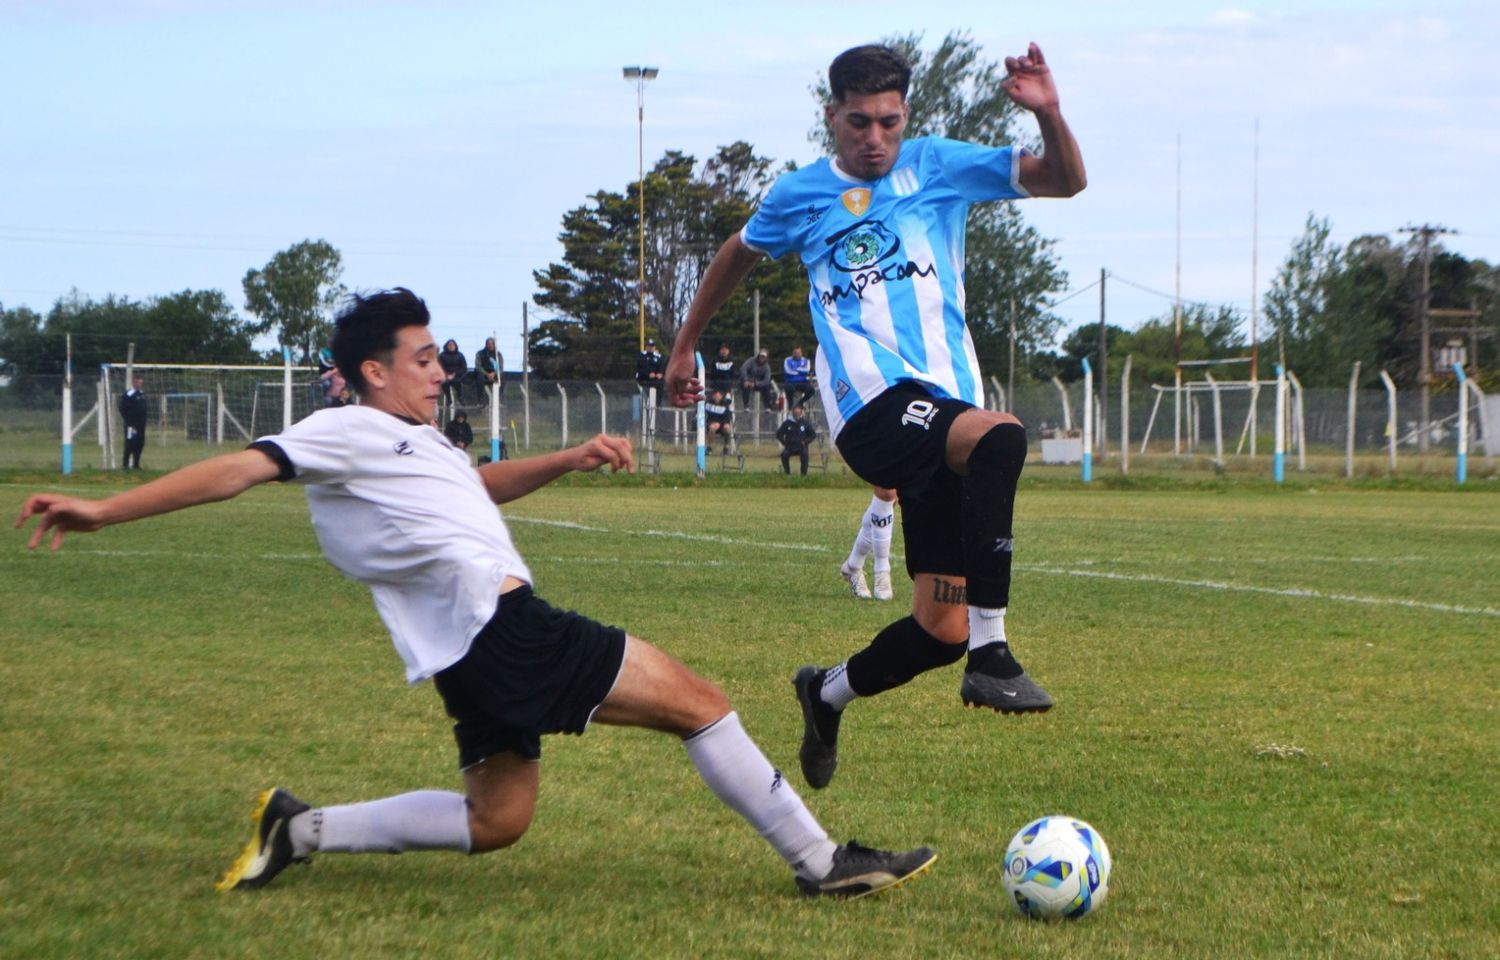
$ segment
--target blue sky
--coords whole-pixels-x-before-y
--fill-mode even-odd
[[[1336,240],[1430,222],[1459,231],[1445,243],[1466,256],[1500,262],[1500,14],[1492,1],[1315,0],[1237,4],[1098,1],[1000,6],[962,2],[811,4],[389,2],[245,0],[0,0],[3,163],[0,179],[0,302],[43,310],[73,287],[93,297],[219,288],[240,304],[242,275],[302,238],[327,238],[345,255],[344,283],[357,289],[409,285],[434,307],[436,336],[457,338],[468,354],[493,330],[512,367],[520,354],[521,306],[532,294],[531,271],[559,258],[559,218],[598,189],[621,190],[637,176],[635,89],[619,75],[622,64],[657,65],[662,75],[646,89],[646,163],[673,148],[701,157],[739,138],[776,160],[814,160],[812,84],[839,50],[895,33],[923,32],[932,44],[952,29],[968,29],[992,59],[1042,44],[1089,168],[1090,189],[1070,201],[1028,201],[1023,212],[1055,247],[1076,291],[1110,270],[1108,319],[1127,328],[1168,311],[1176,277],[1178,136],[1181,140],[1182,296],[1250,310],[1253,230],[1258,221],[1259,300],[1310,212],[1331,220]],[[1098,292],[1088,290],[1057,307],[1070,325],[1098,321]]]

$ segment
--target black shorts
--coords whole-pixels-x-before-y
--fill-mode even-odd
[[[453,722],[461,770],[499,752],[513,752],[530,761],[541,758],[540,736],[558,733],[582,734],[593,714],[613,688],[624,662],[626,631],[598,623],[575,612],[558,610],[536,596],[528,585],[504,594],[494,617],[483,628],[463,658],[434,676],[434,683]]]
[[[962,479],[946,465],[946,439],[955,418],[974,405],[962,400],[937,397],[918,381],[903,381],[881,394],[848,421],[835,441],[840,453],[853,472],[871,484],[897,490],[902,512],[902,534],[908,574],[963,575],[961,511]]]

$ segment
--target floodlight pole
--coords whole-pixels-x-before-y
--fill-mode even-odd
[[[644,147],[643,142],[644,120],[644,87],[646,83],[656,78],[659,72],[658,68],[642,66],[627,66],[622,69],[623,78],[636,84],[638,107],[638,158],[639,240],[638,263],[639,350],[644,352],[645,342],[645,301],[644,278],[645,229],[644,176]]]

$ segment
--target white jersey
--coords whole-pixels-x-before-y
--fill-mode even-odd
[[[345,575],[367,584],[405,666],[408,682],[420,682],[464,657],[474,637],[496,612],[501,586],[507,575],[531,583],[531,575],[468,457],[431,426],[415,424],[364,405],[318,410],[279,435],[265,437],[253,444],[281,464],[283,480],[306,485],[312,522],[324,555]]]

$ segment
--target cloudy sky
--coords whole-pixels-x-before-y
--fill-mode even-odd
[[[532,294],[531,272],[558,258],[560,216],[599,189],[621,190],[638,175],[635,88],[621,79],[621,65],[646,63],[662,70],[646,92],[646,163],[672,148],[700,157],[739,138],[776,160],[814,160],[812,85],[840,49],[897,33],[923,32],[932,45],[951,29],[967,29],[994,60],[1038,42],[1046,52],[1089,169],[1090,188],[1072,201],[1028,201],[1023,211],[1055,247],[1072,281],[1057,310],[1072,325],[1097,321],[1099,270],[1109,270],[1108,319],[1127,328],[1169,311],[1177,278],[1178,186],[1181,191],[1181,286],[1183,298],[1251,309],[1253,236],[1258,229],[1259,299],[1310,214],[1330,219],[1337,241],[1429,222],[1457,231],[1444,242],[1466,256],[1500,262],[1500,14],[1493,0],[1276,0],[1235,5],[1147,0],[988,5],[965,2],[827,4],[791,3],[356,2],[352,0],[0,0],[3,155],[0,179],[0,303],[44,310],[69,290],[134,297],[216,287],[240,304],[242,275],[302,238],[327,238],[345,255],[344,283],[356,289],[409,285],[434,307],[436,336],[457,338],[467,354],[494,330],[512,367],[520,354],[521,306]]]

